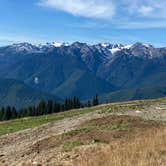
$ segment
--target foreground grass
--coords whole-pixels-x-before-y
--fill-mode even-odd
[[[142,134],[150,129],[150,130],[154,129],[155,130],[159,128],[166,127],[166,124],[164,123],[152,121],[147,121],[137,117],[133,117],[124,115],[109,115],[106,117],[91,120],[82,124],[79,128],[70,131],[66,133],[63,133],[61,138],[62,140],[61,144],[65,143],[64,146],[64,150],[67,151],[74,149],[77,146],[84,145],[88,145],[96,143],[101,143],[108,144],[119,139],[128,139],[128,140],[138,135]]]
[[[108,112],[108,113],[117,112],[124,112],[130,109],[141,109],[145,106],[149,105],[155,102],[159,102],[166,101],[165,97],[160,99],[148,100],[134,101],[118,103],[114,103],[110,104],[102,105],[95,107],[81,109],[68,111],[60,113],[53,114],[40,116],[38,117],[31,117],[13,120],[9,121],[1,122],[0,125],[0,136],[22,130],[35,127],[46,123],[64,119],[64,118],[68,118],[88,113],[93,111],[100,110],[102,114],[103,113]]]
[[[11,133],[22,130],[35,127],[40,125],[59,120],[76,116],[83,114],[85,114],[93,111],[97,109],[104,110],[105,110],[105,106],[103,105],[95,107],[81,109],[68,111],[59,113],[52,114],[46,115],[35,117],[31,117],[19,119],[14,120],[6,121],[0,123],[0,136],[3,135]]]
[[[166,166],[166,122],[147,121],[137,117],[133,117],[121,115],[121,116],[112,115],[104,118],[95,119],[85,123],[81,128],[65,133],[66,138],[67,142],[65,142],[64,146],[64,150],[71,156],[71,165],[90,166],[153,166]],[[77,158],[72,159],[77,154]]]
[[[79,160],[75,161],[73,161],[73,165],[79,163],[80,166],[101,166],[99,165],[106,166],[138,166],[165,166],[166,164],[166,132],[166,127],[165,129],[161,128],[163,129],[151,130],[150,130],[142,135],[132,140],[126,140],[122,142],[114,142],[114,144],[104,145],[101,146],[97,145],[90,147],[85,148],[80,150],[80,156]]]

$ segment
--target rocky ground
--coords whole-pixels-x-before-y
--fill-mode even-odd
[[[166,100],[151,102],[140,107],[128,107],[128,103],[122,103],[121,106],[123,111],[117,112],[108,111],[113,105],[106,105],[107,110],[98,110],[96,107],[96,111],[70,118],[68,118],[54,122],[49,123],[32,129],[29,129],[6,135],[0,137],[0,165],[12,166],[23,165],[74,165],[74,161],[79,157],[79,153],[73,152],[72,149],[73,147],[82,145],[82,149],[83,148],[91,146],[90,142],[91,140],[93,145],[96,142],[101,142],[99,135],[102,138],[110,138],[108,139],[102,139],[101,145],[102,147],[102,143],[110,143],[111,141],[115,141],[114,137],[118,137],[118,135],[120,139],[122,134],[127,135],[126,133],[130,133],[135,130],[142,132],[141,128],[145,129],[153,127],[156,128],[159,126],[165,125],[164,121],[166,121]],[[110,124],[115,126],[111,131],[105,133],[106,129],[110,129],[110,126],[106,126],[106,124],[113,123],[116,118],[116,124],[126,124],[123,126],[119,126],[122,132],[119,132],[119,127],[117,131],[115,124]],[[153,120],[157,121],[156,124],[149,125],[140,119],[149,120]],[[87,124],[91,124],[95,119],[95,125],[101,124],[98,130],[92,126],[86,126]],[[127,128],[130,121],[136,129],[131,128]],[[65,144],[72,140],[74,144]],[[134,120],[130,120],[129,116],[134,118]],[[127,109],[123,109],[123,108],[127,107]],[[158,121],[163,121],[159,123]],[[86,141],[86,146],[84,145]],[[140,124],[138,123],[140,120]],[[103,128],[103,124],[105,128]]]

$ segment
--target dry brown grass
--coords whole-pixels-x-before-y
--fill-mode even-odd
[[[108,145],[95,145],[87,147],[81,147],[81,149],[76,149],[75,153],[79,154],[80,156],[77,160],[73,161],[73,165],[88,166],[166,166],[166,128],[162,128],[158,129],[155,129],[146,131],[143,135],[139,136],[136,137],[129,142],[126,140],[121,140]]]
[[[69,166],[69,165],[74,166],[166,166],[166,125],[164,122],[160,122],[150,121],[144,120],[138,117],[134,117],[122,115],[120,116],[115,115],[111,115],[103,118],[94,119],[82,124],[76,129],[63,134],[62,135],[49,137],[48,139],[44,139],[29,147],[29,151],[25,154],[37,153],[39,157],[39,161],[41,161],[41,156],[46,158],[46,159],[50,158],[50,163],[54,165]],[[51,155],[47,156],[46,151]],[[43,165],[47,164],[44,161]],[[60,153],[55,152],[58,150]],[[44,153],[46,156],[43,156]]]

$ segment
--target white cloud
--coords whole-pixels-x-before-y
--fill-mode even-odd
[[[121,21],[115,23],[117,27],[128,29],[137,29],[156,28],[165,28],[166,26],[166,9],[165,11],[166,1],[164,0],[122,0],[123,2],[123,13],[127,13],[128,14],[124,14],[122,18],[121,16],[120,19]]]
[[[166,9],[165,11],[166,1],[164,0],[118,0],[120,1],[114,0],[36,0],[38,1],[40,6],[52,8],[56,10],[60,10],[66,12],[75,16],[78,16],[94,18],[105,19],[107,20],[106,24],[110,25],[114,25],[115,27],[126,28],[155,28],[166,27]],[[87,28],[92,27],[101,27],[101,22],[95,21],[98,23],[87,23],[81,27]],[[105,24],[103,24],[102,27],[104,26],[105,28]]]
[[[39,5],[49,7],[54,8],[58,10],[64,11],[73,15],[86,17],[97,18],[112,18],[115,12],[115,7],[111,0],[106,0],[69,0],[40,0],[39,3]]]
[[[141,6],[138,10],[138,11],[140,14],[145,16],[151,14],[154,10],[154,8],[150,6]]]
[[[124,7],[129,13],[130,14],[133,16],[137,16],[153,18],[166,18],[166,9],[165,11],[166,1],[164,0],[122,0],[122,5],[123,3]]]
[[[128,21],[130,22],[117,23],[115,26],[120,29],[142,29],[157,28],[166,28],[166,21],[139,21],[141,22],[137,21],[138,22],[134,21],[136,22],[132,21]]]

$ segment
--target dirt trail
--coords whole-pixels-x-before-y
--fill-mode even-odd
[[[94,112],[88,113],[84,115],[76,116],[78,117],[67,118],[56,122],[52,122],[32,129],[29,129],[11,134],[3,136],[0,139],[0,160],[1,164],[6,165],[4,164],[9,165],[11,166],[11,162],[14,165],[18,165],[19,162],[27,160],[30,156],[23,155],[28,151],[30,146],[42,140],[46,140],[47,139],[63,133],[71,130],[75,128],[81,124],[82,123],[89,120],[97,118],[106,116],[106,114],[100,114],[98,110]],[[32,154],[35,155],[37,154]]]
[[[166,102],[160,102],[158,103],[152,104],[149,106],[139,110],[130,110],[125,113],[127,115],[135,116],[139,116],[143,118],[143,119],[150,120],[162,121],[166,121]]]
[[[54,147],[56,148],[46,149],[40,153],[36,151],[34,151],[30,152],[30,147],[32,147],[32,145],[36,145],[38,142],[42,141],[46,144],[49,144],[49,142],[52,138],[54,142],[56,138],[56,136],[69,131],[76,128],[83,123],[90,120],[103,117],[108,116],[108,113],[103,113],[99,110],[92,112],[83,115],[75,116],[77,117],[68,118],[54,122],[49,123],[32,129],[29,129],[11,134],[0,137],[0,165],[12,166],[19,165],[37,165],[39,161],[45,165],[48,161],[49,165],[54,165],[56,164],[51,164],[50,160],[51,161],[56,159],[57,161],[60,160],[62,154],[59,148]],[[158,102],[160,103],[155,103],[143,109],[137,110],[130,110],[126,112],[122,113],[126,115],[137,116],[139,116],[145,118],[145,119],[158,120],[166,121],[166,103],[164,102]],[[49,145],[52,146],[56,146],[54,145]]]

